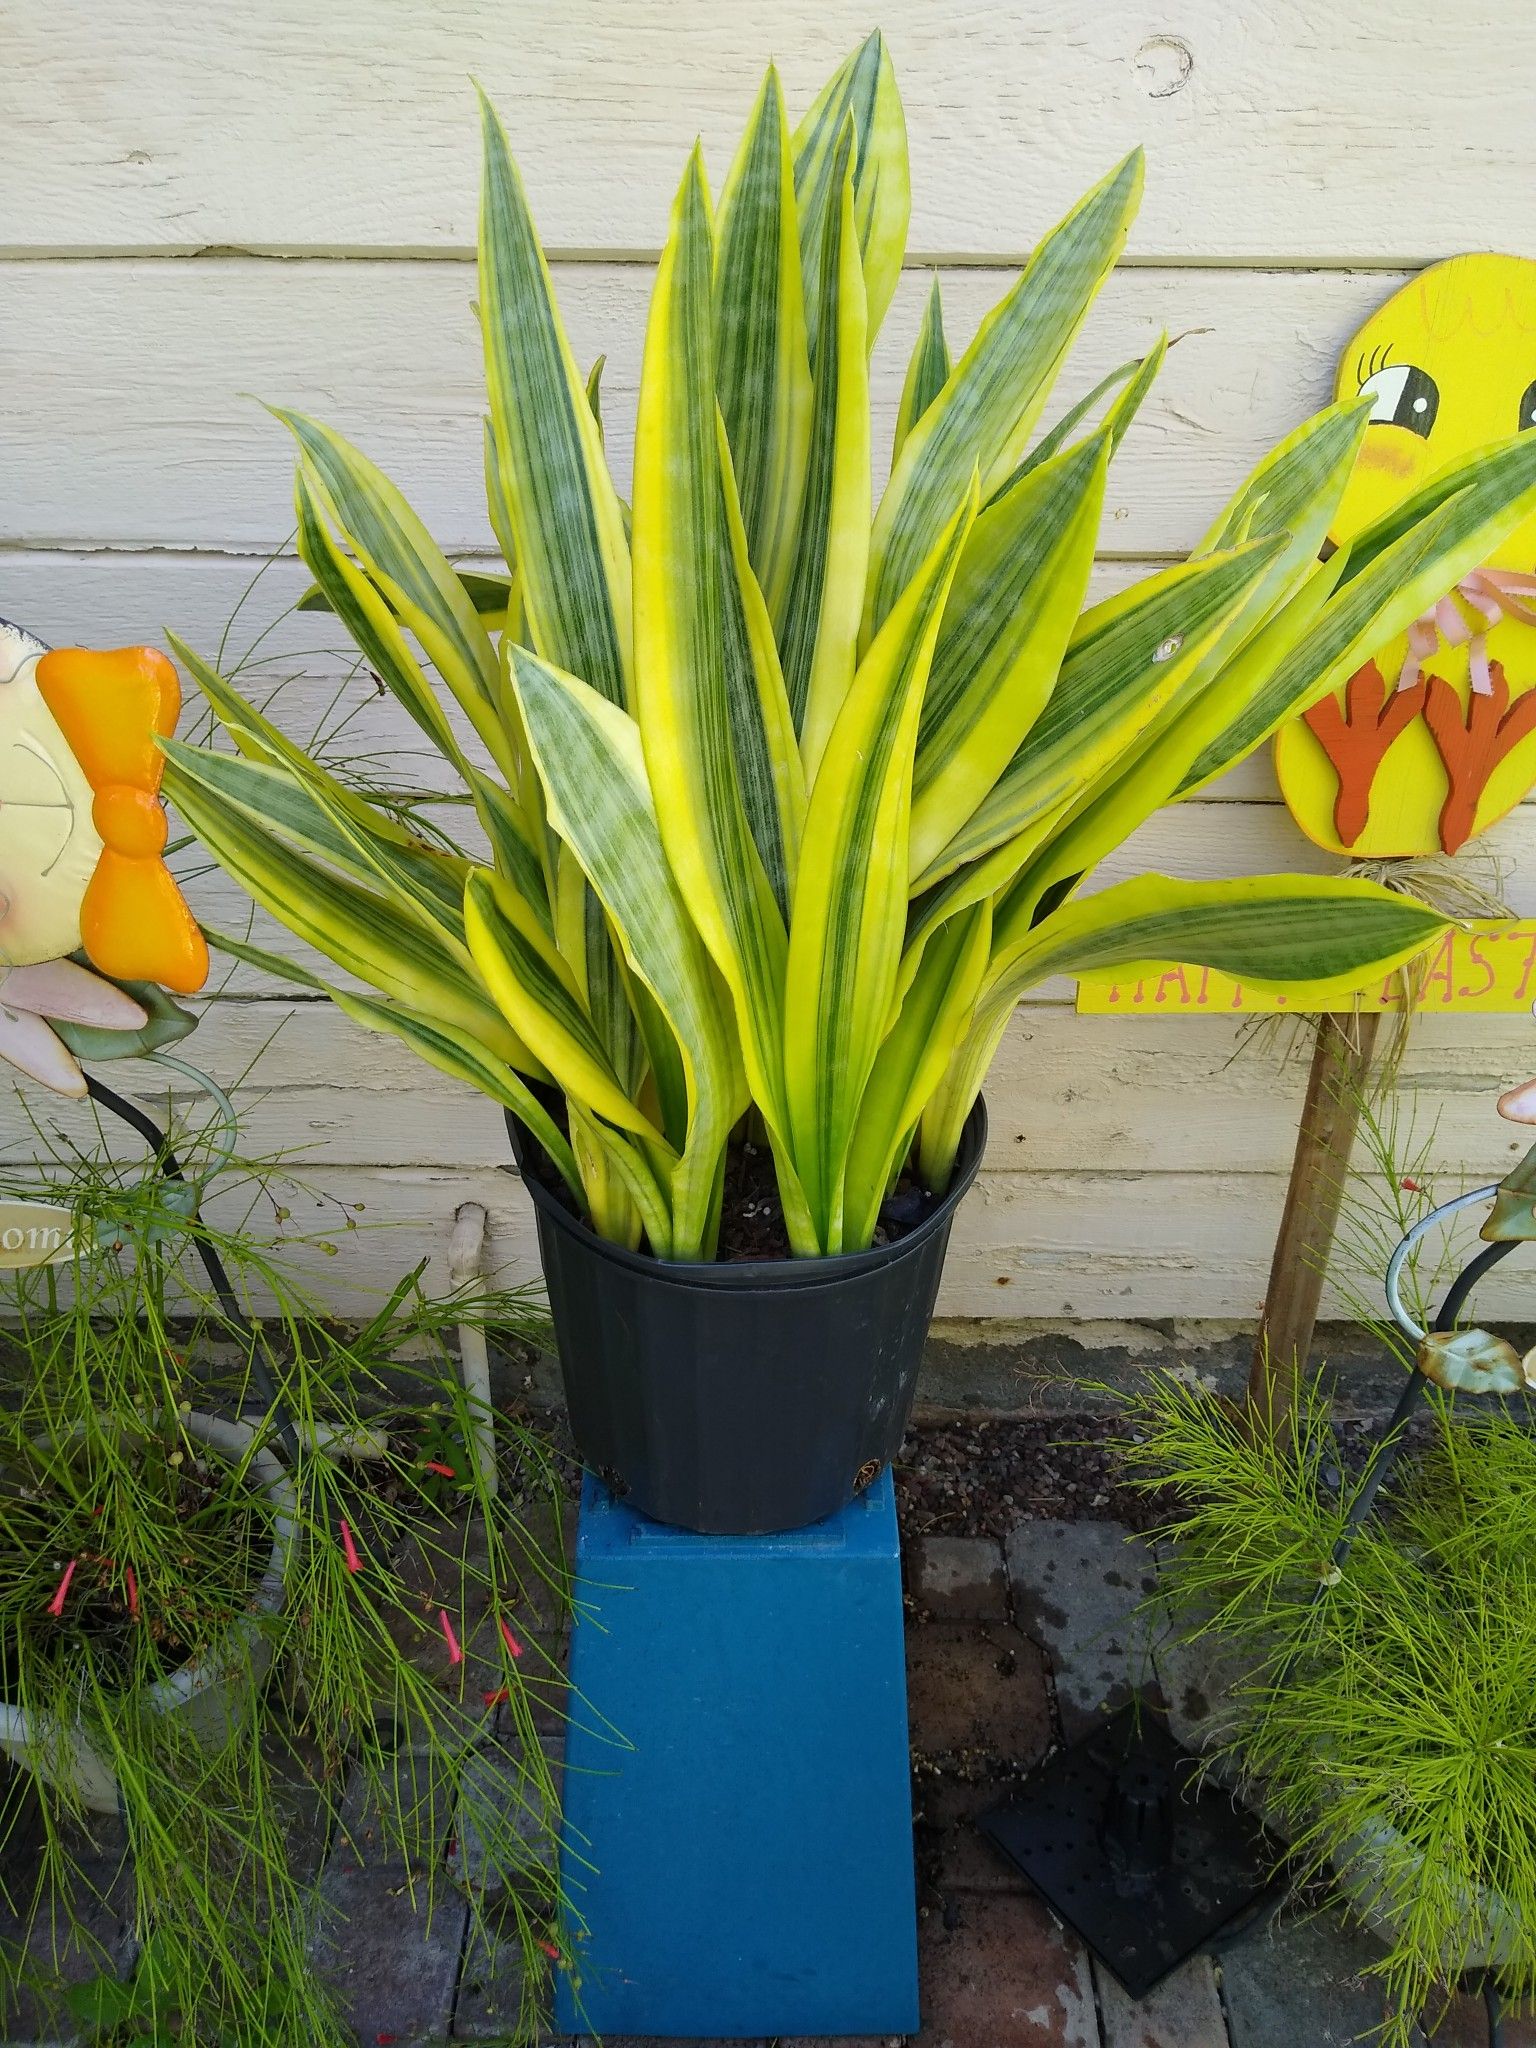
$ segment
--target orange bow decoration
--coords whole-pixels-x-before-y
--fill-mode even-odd
[[[180,709],[180,681],[170,659],[150,647],[110,650],[56,649],[40,657],[35,675],[39,692],[94,791],[92,818],[104,848],[84,894],[80,916],[82,944],[93,965],[116,980],[152,980],[179,994],[194,994],[206,981],[210,962],[203,935],[163,861],[168,824],[158,795],[164,763],[155,740],[173,734]]]

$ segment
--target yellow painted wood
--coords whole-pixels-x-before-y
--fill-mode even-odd
[[[1239,1014],[1310,1013],[1326,1002],[1335,1009],[1354,1007],[1369,1013],[1401,1012],[1407,999],[1407,983],[1397,974],[1359,989],[1351,999],[1341,999],[1337,990],[1312,991],[1300,986],[1287,995],[1255,990],[1215,970],[1168,965],[1139,976],[1085,975],[1079,983],[1078,1009],[1085,1014]],[[1414,1014],[1528,1014],[1536,997],[1536,920],[1485,920],[1447,931],[1415,972]]]
[[[1282,729],[1275,746],[1275,772],[1301,829],[1320,846],[1361,859],[1454,852],[1475,832],[1485,831],[1528,793],[1536,778],[1536,730],[1517,706],[1536,686],[1536,627],[1506,609],[1490,627],[1466,585],[1449,600],[1453,620],[1479,636],[1460,645],[1444,638],[1421,658],[1406,635],[1388,644],[1333,702]],[[1493,441],[1536,426],[1536,261],[1478,253],[1437,265],[1398,289],[1363,325],[1341,355],[1335,394],[1374,393],[1372,420],[1330,538],[1342,542],[1391,510],[1447,467]],[[1533,518],[1496,550],[1488,567],[1528,574],[1536,569],[1536,522]],[[1480,725],[1497,709],[1521,734],[1484,777],[1497,743],[1478,740]],[[1470,658],[1483,643],[1499,701],[1478,700]],[[1369,742],[1379,716],[1415,712],[1381,753]],[[1462,726],[1475,718],[1468,774],[1458,770]],[[1353,716],[1340,729],[1335,705]],[[1437,742],[1437,717],[1449,731]]]

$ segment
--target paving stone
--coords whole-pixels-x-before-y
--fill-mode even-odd
[[[836,2048],[901,2048],[911,2037],[897,2036],[862,2037],[836,2036]],[[766,2048],[827,2048],[828,2037],[776,2037]]]
[[[909,1716],[914,1751],[922,1755],[974,1752],[992,1756],[1038,1760],[1049,1746],[1051,1732],[1044,1660],[1039,1648],[1011,1626],[933,1622],[915,1624],[908,1630],[907,1657]]]
[[[20,1772],[6,1789],[4,1821],[15,1824],[14,1842],[25,1846],[7,1862],[0,1906],[0,1949],[11,1951],[0,1977],[0,2042],[26,2044],[76,2041],[79,2033],[66,2004],[67,1989],[109,1971],[126,1976],[137,1952],[132,1932],[133,1890],[122,1827],[115,1816],[93,1816],[88,1831],[65,1824],[74,1877],[68,1899],[50,1892],[39,1898],[35,1886],[35,1848],[42,1826],[29,1776]]]
[[[1228,2048],[1228,2033],[1211,1958],[1197,1954],[1179,1967],[1143,2000],[1132,2000],[1109,1971],[1095,1962],[1094,1979],[1098,1994],[1104,2048]]]
[[[346,1791],[333,1845],[318,1887],[321,1916],[312,1949],[317,1969],[335,1988],[351,2024],[364,2044],[386,2037],[400,2048],[431,2048],[447,2039],[468,1911],[460,1894],[442,1880],[441,1859],[451,1823],[451,1806],[438,1787],[419,1774],[420,1764],[403,1752],[397,1764],[403,1781],[399,1794],[407,1825],[406,1854],[381,1840],[380,1819],[357,1773]]]
[[[487,1744],[472,1758],[463,1775],[447,1862],[448,1873],[456,1884],[483,1897],[492,1897],[555,1868],[563,1742],[560,1736],[542,1737],[544,1755],[552,1767],[555,1795],[553,1803],[545,1804],[523,1746],[516,1738],[502,1738]]]
[[[1485,2005],[1481,1995],[1458,1993],[1445,2002],[1438,1996],[1422,2018],[1415,2039],[1415,2048],[1487,2048],[1489,2036]],[[1504,2048],[1536,2048],[1536,2019],[1529,2007],[1522,2009],[1506,2007],[1502,2019]]]
[[[509,1907],[493,1902],[484,1910],[471,1913],[453,2013],[452,2038],[456,2041],[507,2041],[518,2037],[525,2022],[550,2013],[551,1997],[548,1968],[543,1965],[530,1983],[523,1948]]]
[[[937,1620],[1006,1622],[1009,1618],[1008,1590],[1001,1545],[995,1538],[931,1535],[917,1538],[908,1549],[908,1582],[916,1608]]]
[[[1155,1686],[1153,1649],[1159,1630],[1154,1617],[1138,1612],[1157,1586],[1154,1561],[1148,1549],[1117,1523],[1042,1521],[1025,1522],[1009,1534],[1004,1548],[1018,1625],[1046,1650],[1051,1662],[1063,1735],[1071,1742],[1086,1733],[1104,1711],[1120,1707],[1137,1691]]]
[[[1383,1951],[1364,1930],[1332,1913],[1276,1921],[1222,1950],[1218,1964],[1232,2048],[1361,2048],[1377,2040],[1383,2012],[1379,1981],[1364,1974]]]
[[[1236,1734],[1242,1714],[1241,1692],[1252,1681],[1259,1660],[1252,1648],[1236,1646],[1222,1634],[1200,1623],[1215,1612],[1215,1602],[1184,1614],[1178,1633],[1170,1620],[1157,1633],[1152,1657],[1166,1704],[1170,1729],[1179,1741],[1196,1753],[1224,1746]],[[1176,1567],[1177,1546],[1166,1539],[1149,1544],[1160,1577]],[[1214,1765],[1214,1775],[1229,1786],[1236,1782],[1237,1772],[1224,1759]]]
[[[947,1913],[927,1912],[920,1926],[920,1962],[924,2019],[918,2048],[1099,2048],[1100,2038],[1087,1954],[1034,1897],[968,1895],[953,1901]]]
[[[1007,1759],[978,1759],[973,1776],[962,1779],[947,1771],[941,1774],[925,1767],[922,1758],[915,1763],[913,1789],[916,1852],[920,1882],[946,1896],[952,1891],[1019,1892],[1029,1889],[1021,1870],[978,1831],[977,1819],[1008,1796],[1032,1767],[1033,1759],[1014,1765]]]

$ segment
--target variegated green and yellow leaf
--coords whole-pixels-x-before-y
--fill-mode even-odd
[[[1114,764],[1173,697],[1210,642],[1284,543],[1274,539],[1251,543],[1224,556],[1179,565],[1091,608],[1078,622],[1054,688],[1042,712],[986,798],[913,885],[919,894],[1029,829],[1044,832],[1088,782]]]
[[[947,1187],[962,1127],[1019,996],[1053,974],[1075,974],[1112,967],[1137,977],[1169,962],[1216,968],[1256,988],[1287,992],[1301,1010],[1337,1008],[1355,990],[1415,958],[1444,928],[1444,920],[1412,898],[1351,877],[1281,876],[1186,882],[1155,875],[1139,877],[1059,909],[1012,938],[995,938],[992,958],[970,1027],[922,1118],[918,1162],[927,1186]]]
[[[636,441],[633,553],[635,578],[636,714],[663,847],[687,911],[731,993],[750,1087],[772,1126],[781,1123],[785,927],[782,858],[779,895],[761,856],[742,793],[750,774],[776,833],[777,810],[736,569],[726,530],[725,482],[714,392],[710,220],[697,147],[676,199],[653,294],[641,380]],[[752,720],[756,740],[747,762],[738,762],[736,723]]]
[[[1360,448],[1373,400],[1367,395],[1344,400],[1309,417],[1264,456],[1193,552],[1200,555],[1218,552],[1265,533],[1290,532],[1309,561],[1318,555]]]
[[[836,162],[844,123],[851,119],[854,133],[855,220],[868,309],[867,346],[872,347],[900,276],[910,214],[910,180],[904,115],[889,55],[878,29],[837,69],[796,131],[793,139],[795,183],[813,355],[823,306],[814,299],[812,288],[826,216],[838,208],[842,173]]]
[[[513,650],[512,669],[529,739],[545,788],[551,827],[574,853],[612,923],[631,974],[648,990],[675,1038],[689,1093],[686,1142],[670,1185],[674,1256],[705,1257],[726,1139],[747,1098],[728,1007],[666,859],[637,727],[627,714],[576,678],[561,673],[525,650]]]
[[[891,1018],[905,922],[905,879],[912,767],[921,704],[943,611],[980,500],[973,477],[972,488],[865,656],[830,736],[810,799],[790,930],[785,1031],[785,1091],[789,1147],[824,1252],[844,1249],[844,1178],[858,1110],[874,1060]]]
[[[351,1020],[399,1039],[431,1065],[512,1111],[537,1139],[578,1199],[583,1190],[572,1150],[553,1118],[511,1065],[492,1059],[476,1038],[432,1016],[410,1010],[403,1005],[337,989],[331,993],[336,1004]]]
[[[860,1107],[848,1158],[844,1203],[846,1242],[854,1248],[872,1241],[883,1200],[908,1149],[922,1110],[942,1081],[956,1047],[966,1030],[990,955],[992,907],[984,900],[960,912],[930,938],[917,974],[901,1000],[895,1021],[880,1047]]]
[[[294,433],[313,492],[401,624],[413,634],[446,685],[480,729],[476,711],[496,705],[496,653],[475,606],[458,575],[397,487],[341,435],[303,414],[273,406],[272,412]],[[319,568],[310,563],[324,588]]]
[[[1462,489],[1378,552],[1372,543],[1369,561],[1356,574],[1348,551],[1337,590],[1319,614],[1312,630],[1267,676],[1251,684],[1251,663],[1237,700],[1242,707],[1222,723],[1194,761],[1180,786],[1180,794],[1190,795],[1253,751],[1286,719],[1299,714],[1340,683],[1377,648],[1393,638],[1472,570],[1488,560],[1494,548],[1536,509],[1536,440],[1525,434],[1487,455]]]
[[[1165,333],[1145,357],[1128,361],[1114,369],[1077,402],[1032,447],[1001,486],[992,495],[995,501],[1066,446],[1079,426],[1094,414],[1100,403],[1112,393],[1119,393],[1108,408],[1102,425],[1109,431],[1111,456],[1116,451],[1159,374],[1170,344]]]
[[[1142,158],[1138,150],[1099,184],[1039,243],[1015,286],[989,314],[940,393],[910,434],[892,473],[874,524],[861,643],[867,645],[961,499],[973,470],[980,470],[984,496],[990,496],[1015,468],[1068,350],[1095,296],[1121,250],[1142,189]]]
[[[471,765],[465,775],[490,846],[496,872],[508,878],[530,905],[547,932],[553,932],[553,915],[549,897],[545,839],[541,805],[535,826],[531,827],[520,804],[491,776]],[[526,780],[535,786],[538,780],[530,764]]]
[[[294,476],[299,552],[317,580],[317,585],[374,672],[448,761],[461,768],[465,757],[443,707],[406,639],[398,611],[381,587],[342,550],[330,531],[327,502],[314,467],[303,457]],[[492,699],[477,692],[471,699],[483,723],[499,739]]]
[[[295,770],[233,754],[190,748],[171,740],[164,749],[209,792],[244,815],[254,830],[278,834],[301,852],[327,862],[367,888],[385,892],[402,917],[409,918],[466,965],[460,903],[467,862],[424,845],[405,844],[392,832],[378,830],[357,798],[334,803],[324,783]]]
[[[513,594],[514,578],[496,573],[456,569],[458,579],[487,633],[498,633],[504,628]],[[333,608],[327,596],[318,584],[311,584],[295,603],[295,611],[331,613]]]
[[[1048,833],[1028,847],[1029,862],[1017,861],[1000,877],[994,924],[999,934],[1029,927],[1043,898],[1072,887],[1174,795],[1189,765],[1213,729],[1234,714],[1248,673],[1257,684],[1289,648],[1305,638],[1338,580],[1338,556],[1315,565],[1256,635],[1251,635],[1236,662],[1222,657],[1255,611],[1262,588],[1276,576],[1274,562],[1232,610],[1166,708],[1137,740],[1085,782],[1079,796],[1053,820]],[[1283,534],[1274,541],[1287,554],[1290,547]]]
[[[947,381],[952,365],[944,330],[939,277],[934,276],[905,376],[894,433],[892,459],[894,466],[913,427],[924,415]]]
[[[814,397],[804,496],[790,577],[775,622],[786,687],[810,782],[822,747],[853,677],[869,539],[870,455],[865,289],[854,229],[854,132],[851,117],[844,126],[832,159],[839,204],[827,207],[816,263],[808,269],[807,306],[816,305],[821,315],[812,359]]]
[[[326,994],[344,1014],[367,1029],[394,1036],[433,1066],[513,1111],[540,1141],[578,1200],[583,1192],[571,1148],[551,1116],[512,1066],[493,1057],[476,1038],[431,1016],[392,1002],[337,988],[306,969],[241,939],[204,927],[210,946],[275,978],[302,983]]]
[[[979,514],[963,552],[943,620],[922,708],[913,778],[910,866],[914,880],[936,860],[996,784],[1047,704],[1088,588],[1109,463],[1110,435],[1106,430],[1043,465]]]
[[[1012,1006],[998,1003],[980,1015],[975,1014],[952,1055],[943,1078],[924,1108],[918,1124],[915,1154],[917,1171],[923,1186],[938,1194],[948,1189],[964,1128],[1006,1029]]]
[[[498,488],[503,495],[531,640],[544,659],[578,675],[614,704],[628,701],[631,660],[630,567],[620,505],[604,460],[601,433],[562,324],[547,267],[500,121],[482,93],[483,178],[479,239],[479,301]]]
[[[1361,985],[1379,979],[1414,958],[1445,929],[1446,919],[1412,897],[1351,877],[1290,875],[1192,881],[1142,875],[1066,905],[1011,942],[995,948],[979,1008],[1001,1002],[1011,1005],[1025,990],[1053,974],[1078,974],[1112,967],[1139,974],[1158,962],[1210,967],[1258,989],[1292,991],[1301,1006],[1330,1007]]]
[[[731,621],[726,650],[736,676],[728,692],[737,777],[754,839],[782,913],[787,917],[795,879],[806,804],[805,773],[769,610],[751,568],[723,421],[717,419],[717,442],[725,535],[734,575],[721,577]]]
[[[206,763],[216,757],[167,740],[164,785],[166,795],[223,866],[260,906],[336,965],[411,1008],[468,1032],[497,1056],[515,1065],[527,1062],[527,1051],[485,994],[476,975],[422,925],[400,915],[398,903],[335,872],[256,823],[208,782]]]
[[[1263,460],[1196,554],[1209,559],[1217,539],[1281,537],[1280,550],[1227,618],[1175,693],[1138,739],[1120,752],[1104,771],[1087,779],[1078,797],[1053,826],[1050,840],[998,914],[1000,928],[1031,919],[1041,896],[1087,872],[1176,794],[1193,761],[1294,648],[1312,639],[1317,619],[1339,582],[1345,564],[1336,552],[1326,565],[1316,559],[1359,449],[1367,414],[1356,400],[1315,415]]]
[[[1416,489],[1342,544],[1346,556],[1345,581],[1352,580],[1408,531],[1473,485],[1478,486],[1485,503],[1490,493],[1497,498],[1526,474],[1531,450],[1528,430],[1513,437],[1468,453],[1426,479]]]
[[[568,966],[524,901],[502,878],[482,869],[470,871],[464,891],[463,914],[468,946],[478,973],[507,1022],[567,1093],[613,1124],[661,1142],[661,1135],[630,1098],[610,1062]]]
[[[587,1113],[579,1101],[569,1101],[573,1151],[577,1159],[594,1228],[603,1238],[637,1250],[643,1233],[654,1256],[670,1257],[671,1219],[665,1192],[640,1147]]]
[[[714,294],[715,386],[728,437],[750,560],[771,611],[782,605],[790,576],[803,491],[813,403],[789,130],[777,71],[771,66],[724,188],[715,233]]]
[[[435,891],[445,907],[461,895],[464,861],[441,848],[427,845],[421,837],[345,786],[288,737],[228,681],[175,634],[167,634],[167,642],[178,662],[191,674],[240,752],[248,758],[283,768],[324,797],[329,806],[346,811],[368,831],[405,853],[422,855],[425,877],[442,874]]]

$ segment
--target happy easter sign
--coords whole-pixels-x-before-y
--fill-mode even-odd
[[[1396,973],[1352,994],[1299,988],[1283,994],[1252,988],[1212,969],[1169,964],[1145,967],[1141,974],[1105,973],[1080,978],[1076,1006],[1082,1014],[1252,1014],[1349,1010],[1394,1011],[1404,1007],[1405,983]],[[1536,1003],[1536,919],[1484,920],[1448,930],[1423,959],[1414,1000],[1416,1014],[1523,1013]]]

